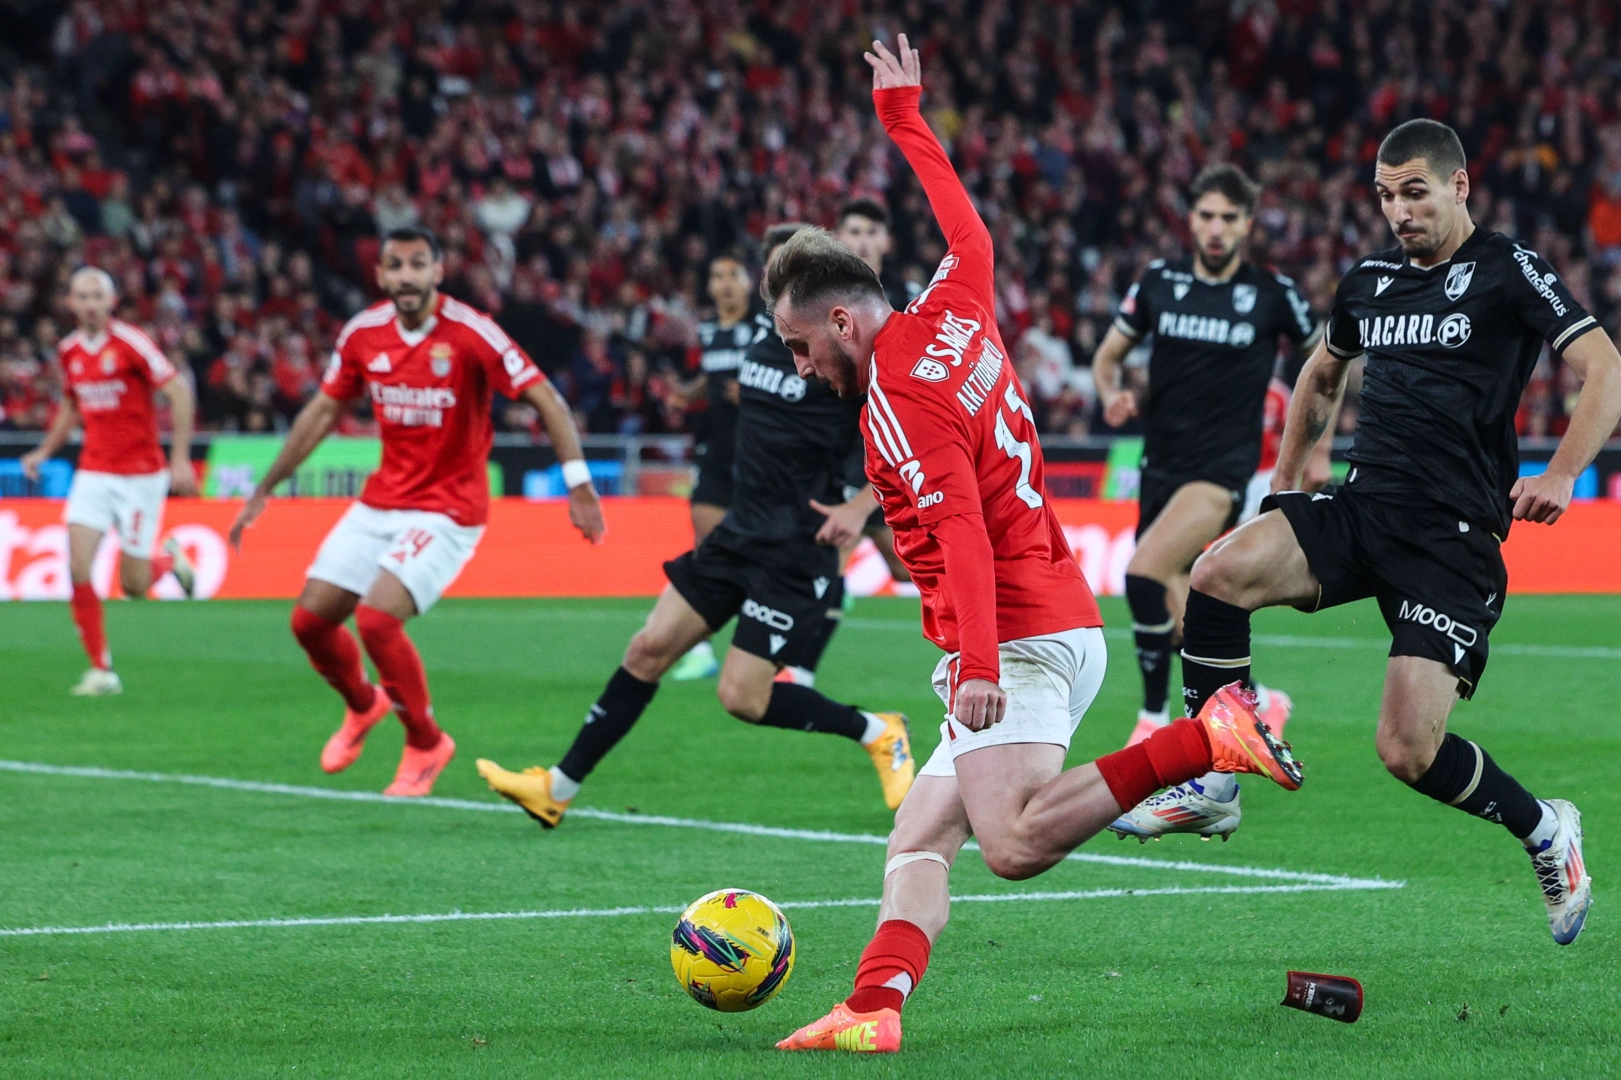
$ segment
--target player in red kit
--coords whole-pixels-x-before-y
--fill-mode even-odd
[[[1259,773],[1291,789],[1299,787],[1299,767],[1254,715],[1251,699],[1232,686],[1196,718],[1176,721],[1137,745],[1065,772],[1062,765],[1073,732],[1101,685],[1107,656],[1098,611],[1047,498],[1035,428],[995,324],[992,241],[945,154],[918,112],[920,58],[901,35],[898,58],[877,42],[869,55],[877,114],[920,178],[949,249],[931,283],[902,313],[892,310],[872,269],[824,230],[801,231],[772,257],[763,286],[779,332],[804,376],[822,378],[845,397],[868,396],[862,417],[868,475],[923,600],[923,633],[946,653],[934,672],[934,688],[946,707],[941,742],[902,803],[890,839],[878,929],[862,954],[850,998],[777,1045],[792,1050],[894,1051],[900,1048],[900,1008],[920,980],[949,912],[948,870],[969,835],[977,836],[988,868],[1000,876],[1018,880],[1040,874],[1152,792],[1210,770]]]
[[[292,629],[314,667],[345,699],[345,719],[322,751],[322,769],[336,774],[359,758],[367,734],[392,707],[406,727],[406,747],[388,796],[426,796],[456,751],[454,741],[435,724],[424,667],[402,624],[432,607],[473,555],[486,525],[488,494],[486,464],[492,441],[491,398],[498,392],[539,410],[569,485],[569,518],[590,542],[601,539],[605,526],[567,404],[522,350],[486,315],[438,291],[444,270],[438,238],[423,228],[401,228],[386,235],[377,270],[378,285],[390,298],[354,316],[340,333],[321,389],[296,419],[281,450],[229,533],[233,547],[264,510],[270,491],[292,474],[336,424],[353,399],[367,396],[382,433],[383,459],[359,497],[323,541],[293,612]],[[356,642],[343,625],[352,613],[382,685],[374,686],[367,678]]]
[[[92,567],[101,538],[110,528],[117,531],[121,548],[120,581],[126,595],[137,600],[165,573],[173,572],[185,593],[190,596],[195,575],[174,538],[155,554],[167,494],[196,495],[196,482],[189,456],[194,414],[192,391],[160,349],[139,328],[111,316],[117,297],[111,276],[99,268],[83,267],[70,278],[69,301],[79,327],[58,343],[64,399],[43,442],[20,461],[25,475],[37,480],[40,466],[66,443],[75,426],[83,425],[83,444],[64,510],[68,539],[72,613],[91,666],[71,692],[84,697],[121,693],[123,684],[114,670],[105,637],[102,603],[91,582]],[[167,398],[172,418],[172,444],[167,465],[158,437],[153,394]]]

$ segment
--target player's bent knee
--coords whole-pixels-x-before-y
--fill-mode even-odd
[[[724,671],[716,693],[724,709],[734,717],[749,723],[760,723],[769,705],[771,684],[767,683],[763,691],[746,679],[728,679]]]
[[[1409,785],[1416,783],[1427,772],[1435,757],[1435,749],[1405,740],[1380,736],[1376,742],[1376,748],[1382,763],[1391,775]]]
[[[657,682],[679,656],[667,655],[671,650],[644,629],[637,632],[629,642],[622,662],[623,667],[632,675],[644,682]]]
[[[992,840],[982,836],[980,840],[982,853],[987,867],[995,876],[1008,880],[1026,880],[1042,873],[1062,859],[1063,853],[1054,853],[1032,839],[1016,835],[1010,835]]]

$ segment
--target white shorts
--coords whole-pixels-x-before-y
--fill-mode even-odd
[[[64,523],[92,528],[103,533],[116,530],[123,553],[136,558],[150,558],[160,531],[171,475],[168,470],[145,474],[122,474],[77,470],[73,475],[64,511]]]
[[[1107,662],[1107,648],[1101,628],[1089,627],[1002,643],[999,647],[1000,685],[1007,695],[1007,708],[1002,722],[976,733],[957,723],[952,716],[958,654],[949,654],[938,663],[933,676],[933,687],[947,708],[940,743],[919,775],[955,776],[954,758],[982,747],[1019,743],[1048,743],[1068,747],[1075,730],[1102,686]]]
[[[1258,515],[1261,502],[1270,492],[1270,486],[1275,470],[1267,469],[1256,472],[1247,485],[1244,505],[1237,523],[1241,524],[1250,520]]]
[[[485,527],[461,525],[437,511],[383,510],[355,502],[326,536],[306,576],[364,597],[382,568],[400,580],[412,597],[419,615],[427,612],[454,581],[474,554]]]

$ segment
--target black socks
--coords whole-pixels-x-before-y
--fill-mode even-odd
[[[1144,684],[1144,712],[1159,713],[1166,711],[1169,683],[1172,639],[1175,624],[1166,602],[1166,586],[1150,578],[1128,574],[1125,578],[1125,593],[1131,614],[1137,657]]]
[[[583,781],[595,767],[633,727],[657,691],[659,684],[642,682],[621,666],[611,677],[602,694],[587,714],[586,720],[570,749],[558,765],[560,771],[574,781]]]
[[[841,735],[859,742],[866,731],[866,719],[856,707],[835,702],[812,688],[789,683],[773,683],[767,710],[759,722],[765,726]]]
[[[1535,798],[1476,744],[1447,732],[1430,768],[1411,787],[1439,802],[1454,806],[1472,815],[1501,824],[1522,841],[1529,836],[1542,819],[1542,808]]]
[[[1184,620],[1184,638],[1181,653],[1184,684],[1184,708],[1188,717],[1196,717],[1207,699],[1222,687],[1236,681],[1250,685],[1250,612],[1193,589],[1189,594]]]

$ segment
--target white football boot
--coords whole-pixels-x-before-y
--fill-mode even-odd
[[[70,689],[70,693],[75,696],[105,696],[121,694],[123,688],[119,676],[111,669],[91,668],[86,671],[79,683]]]
[[[1193,833],[1207,841],[1217,835],[1225,842],[1239,826],[1241,819],[1240,799],[1236,783],[1230,800],[1218,801],[1204,791],[1197,779],[1151,797],[1118,818],[1108,828],[1124,840],[1129,836],[1136,837],[1142,843],[1173,833]]]
[[[1558,945],[1571,945],[1582,931],[1591,902],[1591,880],[1585,869],[1582,850],[1583,836],[1580,811],[1567,800],[1544,800],[1558,818],[1558,828],[1553,838],[1545,843],[1541,850],[1529,853],[1545,901],[1552,935]]]
[[[163,550],[174,560],[170,571],[188,599],[193,598],[196,580],[194,567],[175,538],[170,536],[163,544]]]

